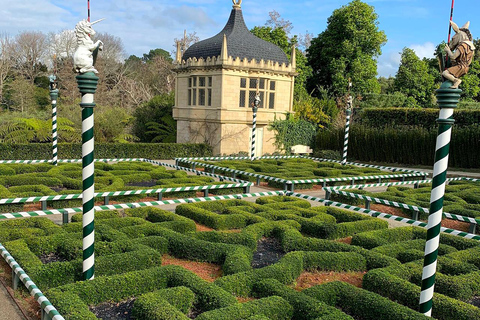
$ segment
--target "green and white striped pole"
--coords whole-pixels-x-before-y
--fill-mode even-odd
[[[346,165],[347,159],[348,143],[349,133],[349,129],[351,113],[351,109],[347,109],[346,112],[346,122],[345,131],[344,142],[343,155],[341,164],[344,165]]]
[[[94,278],[94,109],[95,105],[94,100],[94,94],[97,88],[98,78],[93,72],[87,72],[76,76],[78,86],[82,96],[80,105],[82,108],[82,171],[83,191],[82,195],[83,209],[83,280],[90,280]]]
[[[256,122],[257,112],[260,101],[260,97],[258,93],[257,93],[254,100],[254,104],[252,107],[253,113],[252,132],[251,152],[251,158],[252,162],[255,158],[256,140]]]
[[[459,89],[451,89],[452,82],[446,80],[437,91],[437,99],[440,110],[440,115],[437,121],[439,125],[435,153],[435,160],[433,172],[432,187],[429,213],[427,229],[427,240],[425,248],[424,264],[423,268],[419,311],[427,316],[431,317],[437,260],[439,243],[446,181],[452,126],[454,124],[453,111],[457,106],[462,91]]]
[[[56,76],[54,75],[50,75],[50,93],[52,108],[52,144],[53,156],[52,161],[53,165],[57,166],[58,157],[57,156],[58,152],[57,145],[57,108],[58,90],[56,81]]]

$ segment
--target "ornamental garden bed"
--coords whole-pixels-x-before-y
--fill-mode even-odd
[[[303,319],[308,320],[333,319],[428,319],[416,311],[420,294],[421,273],[426,230],[416,227],[389,229],[386,221],[334,207],[312,207],[309,201],[289,196],[259,197],[255,203],[237,199],[183,204],[176,207],[175,213],[152,207],[100,212],[96,212],[95,280],[81,281],[82,237],[81,215],[74,215],[71,223],[59,226],[44,218],[32,218],[0,222],[0,241],[63,316],[67,319],[96,319],[102,316],[119,314],[110,319],[159,319],[272,319]],[[480,251],[478,242],[442,233],[433,316],[437,319],[480,319],[480,309],[472,305],[480,294]],[[265,254],[273,254],[265,266],[255,267],[255,259],[259,249]],[[40,260],[54,255],[58,260]],[[201,272],[206,271],[210,278],[206,280]]]
[[[376,203],[394,208],[405,216],[412,215],[418,220],[426,220],[428,217],[428,209],[430,204],[431,186],[431,182],[429,181],[410,181],[408,185],[393,185],[385,184],[387,190],[380,192],[372,192],[369,185],[359,185],[351,187],[340,187],[326,188],[331,200],[354,205],[360,205],[366,202]],[[465,178],[452,178],[447,180],[445,191],[443,212],[445,218],[441,225],[466,231],[475,232],[476,226],[480,221],[480,181],[477,179]]]
[[[232,177],[236,177],[244,180],[255,181],[259,184],[261,180],[265,180],[270,187],[288,190],[299,189],[311,189],[318,184],[325,186],[330,185],[354,183],[356,181],[401,180],[417,177],[425,177],[425,173],[411,170],[350,163],[344,165],[332,160],[298,157],[265,157],[253,161],[233,158],[216,158],[220,160],[213,161],[208,158],[196,158],[192,160],[180,158],[176,160],[179,165],[186,166]]]
[[[81,199],[77,199],[82,192],[82,165],[71,163],[65,164],[61,163],[57,166],[44,163],[39,164],[0,164],[0,200],[0,212],[18,212],[24,210],[38,210],[42,207],[59,208],[77,207],[81,205]],[[187,175],[187,172],[179,170],[168,170],[164,167],[142,162],[126,162],[114,164],[109,164],[101,162],[95,162],[95,191],[101,193],[129,190],[153,190],[165,188],[176,188],[192,186],[214,186],[206,192],[199,193],[207,187],[194,190],[175,192],[163,192],[162,196],[169,198],[179,198],[194,197],[208,193],[213,195],[239,193],[243,191],[243,187],[227,187],[219,189],[215,187],[226,183],[217,181],[212,177],[196,175]],[[116,203],[134,202],[144,200],[158,199],[158,192],[138,192],[141,194],[108,196]],[[45,200],[43,206],[39,202],[24,204],[31,201],[33,197],[52,196],[55,195],[64,195],[63,200]],[[78,195],[72,199],[71,194]],[[102,198],[98,198],[99,202],[103,200]]]

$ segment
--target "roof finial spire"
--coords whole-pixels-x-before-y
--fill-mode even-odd
[[[233,7],[234,8],[241,8],[241,6],[242,0],[232,0],[233,4],[234,4]]]

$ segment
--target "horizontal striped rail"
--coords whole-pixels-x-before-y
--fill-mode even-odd
[[[292,184],[320,183],[332,182],[355,181],[361,180],[382,179],[401,178],[420,177],[424,177],[426,173],[420,172],[414,172],[398,174],[377,175],[365,176],[350,177],[330,178],[308,179],[300,180],[292,180],[280,178],[238,170],[200,162],[188,160],[183,160],[182,163],[189,164],[193,166],[199,166],[203,167],[207,169],[211,169],[218,170],[225,173],[237,174],[245,176],[253,177],[258,179],[262,179],[268,181],[274,181],[291,185]]]
[[[25,286],[29,292],[35,299],[39,304],[44,312],[48,315],[49,319],[56,320],[65,320],[56,309],[38,288],[35,284],[5,248],[4,246],[0,244],[0,253],[4,259],[10,266],[15,277],[17,277]]]
[[[292,196],[299,198],[322,203],[325,205],[338,207],[343,209],[354,210],[352,211],[363,213],[375,217],[383,218],[397,221],[412,225],[427,228],[427,223],[411,219],[401,217],[380,212],[373,210],[350,205],[332,201],[316,197],[306,195],[302,194],[290,192],[286,194]],[[442,232],[450,234],[469,239],[480,240],[480,236],[474,234],[461,231],[453,229],[441,227]]]
[[[402,174],[394,174],[380,175],[360,176],[350,177],[328,178],[310,179],[296,180],[292,180],[289,182],[296,184],[314,183],[331,182],[336,182],[365,180],[382,179],[400,178],[419,177],[423,176],[423,173],[406,173]]]
[[[122,209],[167,205],[170,204],[176,204],[200,202],[219,200],[238,199],[251,197],[275,195],[281,195],[285,194],[284,191],[269,191],[267,192],[227,195],[204,197],[177,199],[157,201],[132,203],[119,204],[103,205],[94,207],[95,211]],[[82,212],[82,207],[78,207],[74,208],[55,209],[47,210],[42,210],[23,212],[0,214],[0,220],[19,218],[44,216],[53,215],[57,215],[78,213]]]
[[[346,164],[363,167],[380,169],[383,170],[388,170],[394,172],[398,171],[401,172],[421,173],[426,176],[427,174],[421,171],[410,169],[401,168],[385,166],[376,165],[360,163],[358,162],[346,162]],[[321,162],[326,162],[337,163],[341,164],[341,160],[335,160],[322,158],[306,157],[305,158]]]
[[[352,198],[355,198],[377,203],[380,204],[400,208],[410,210],[417,212],[429,213],[429,209],[421,207],[398,202],[394,201],[390,201],[374,197],[338,190],[331,188],[324,188],[325,191],[331,192]],[[455,220],[475,224],[480,224],[480,219],[459,215],[443,212],[443,217],[453,220]]]
[[[194,160],[211,161],[232,160],[251,160],[251,157],[235,157],[226,156],[222,157],[193,157],[175,158],[176,161]],[[255,157],[255,160],[270,159],[286,159],[303,158],[303,156],[263,156],[261,157]]]
[[[195,173],[198,175],[202,175],[217,178],[221,181],[226,180],[236,182],[245,183],[246,181],[239,179],[225,176],[197,170],[180,166],[162,162],[156,161],[157,160],[144,159],[143,161],[161,166],[169,167],[174,169],[179,170]]]
[[[243,187],[249,187],[254,184],[250,182],[246,182],[242,183],[213,185],[195,186],[180,187],[160,188],[155,189],[133,190],[106,192],[95,193],[94,196],[97,197],[123,196],[147,194],[176,192],[189,191],[218,190],[216,189],[227,189]],[[28,197],[18,198],[0,199],[0,204],[29,203],[33,202],[66,200],[81,199],[83,194],[68,194],[66,195],[54,195],[48,196]]]
[[[388,187],[392,186],[411,185],[430,183],[432,182],[432,179],[428,179],[424,180],[414,180],[398,182],[389,182],[381,183],[367,184],[351,185],[333,186],[323,188],[326,190],[332,189],[336,190],[357,189],[362,189],[374,187]],[[446,180],[447,182],[454,181],[462,181],[468,179],[468,178],[461,177],[457,177],[455,178],[447,178]]]
[[[0,164],[28,164],[49,163],[53,163],[53,162],[52,158],[47,160],[0,160]],[[145,160],[142,158],[122,158],[118,159],[95,159],[95,162],[139,162]],[[81,163],[83,159],[58,159],[57,162],[60,163]]]

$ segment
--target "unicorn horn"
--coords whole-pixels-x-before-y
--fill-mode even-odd
[[[103,18],[101,19],[100,19],[90,23],[90,25],[93,25],[106,19],[107,18]]]

